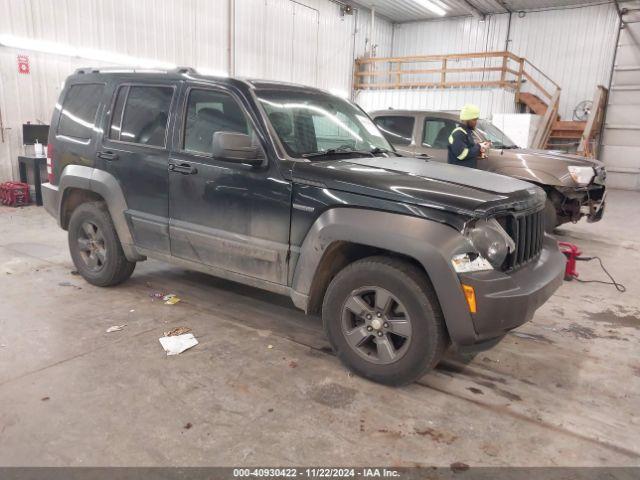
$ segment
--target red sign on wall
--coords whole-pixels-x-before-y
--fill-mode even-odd
[[[30,74],[30,69],[29,56],[25,55],[18,55],[17,57],[18,71],[19,74],[23,74],[27,75]]]

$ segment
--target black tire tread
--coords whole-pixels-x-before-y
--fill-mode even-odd
[[[436,330],[435,334],[431,340],[434,344],[431,357],[405,376],[392,379],[381,377],[374,374],[364,374],[365,377],[380,383],[398,386],[412,383],[437,365],[446,351],[450,343],[449,337],[446,329],[444,317],[435,291],[427,275],[419,268],[405,259],[389,256],[372,256],[353,262],[347,266],[336,275],[335,280],[342,276],[349,275],[353,270],[368,266],[375,268],[390,268],[395,270],[406,277],[406,287],[413,290],[425,310],[432,312]],[[332,281],[324,296],[323,309],[327,306],[325,301],[332,296],[332,290],[338,287],[338,282]]]
[[[114,262],[114,264],[105,275],[98,279],[83,275],[83,278],[90,283],[97,286],[105,287],[118,285],[128,279],[132,274],[136,266],[136,262],[130,262],[126,257],[124,253],[109,211],[105,202],[100,201],[88,202],[79,205],[73,212],[69,224],[69,234],[75,226],[77,219],[86,214],[90,216],[95,216],[106,225],[110,232],[105,232],[105,234],[113,234],[115,247],[108,253]],[[79,272],[82,276],[82,269],[77,265],[75,265]]]

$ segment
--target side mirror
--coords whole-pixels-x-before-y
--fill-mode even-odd
[[[225,131],[218,131],[213,134],[212,145],[212,157],[236,163],[242,163],[252,165],[259,165],[263,163],[263,159],[259,147],[253,144],[250,136],[245,134]]]

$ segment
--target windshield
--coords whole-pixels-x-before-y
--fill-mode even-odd
[[[350,153],[383,154],[393,149],[374,123],[358,107],[343,99],[329,94],[279,90],[258,90],[256,94],[283,146],[291,157],[321,158],[324,154],[346,155]]]
[[[489,121],[480,119],[475,129],[484,137],[485,140],[491,141],[494,148],[517,148],[514,142],[506,136],[507,135]]]

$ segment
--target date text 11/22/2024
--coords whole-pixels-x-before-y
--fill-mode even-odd
[[[350,478],[399,478],[400,472],[394,469],[382,468],[317,468],[275,468],[233,469],[233,478],[251,477],[264,478]]]

